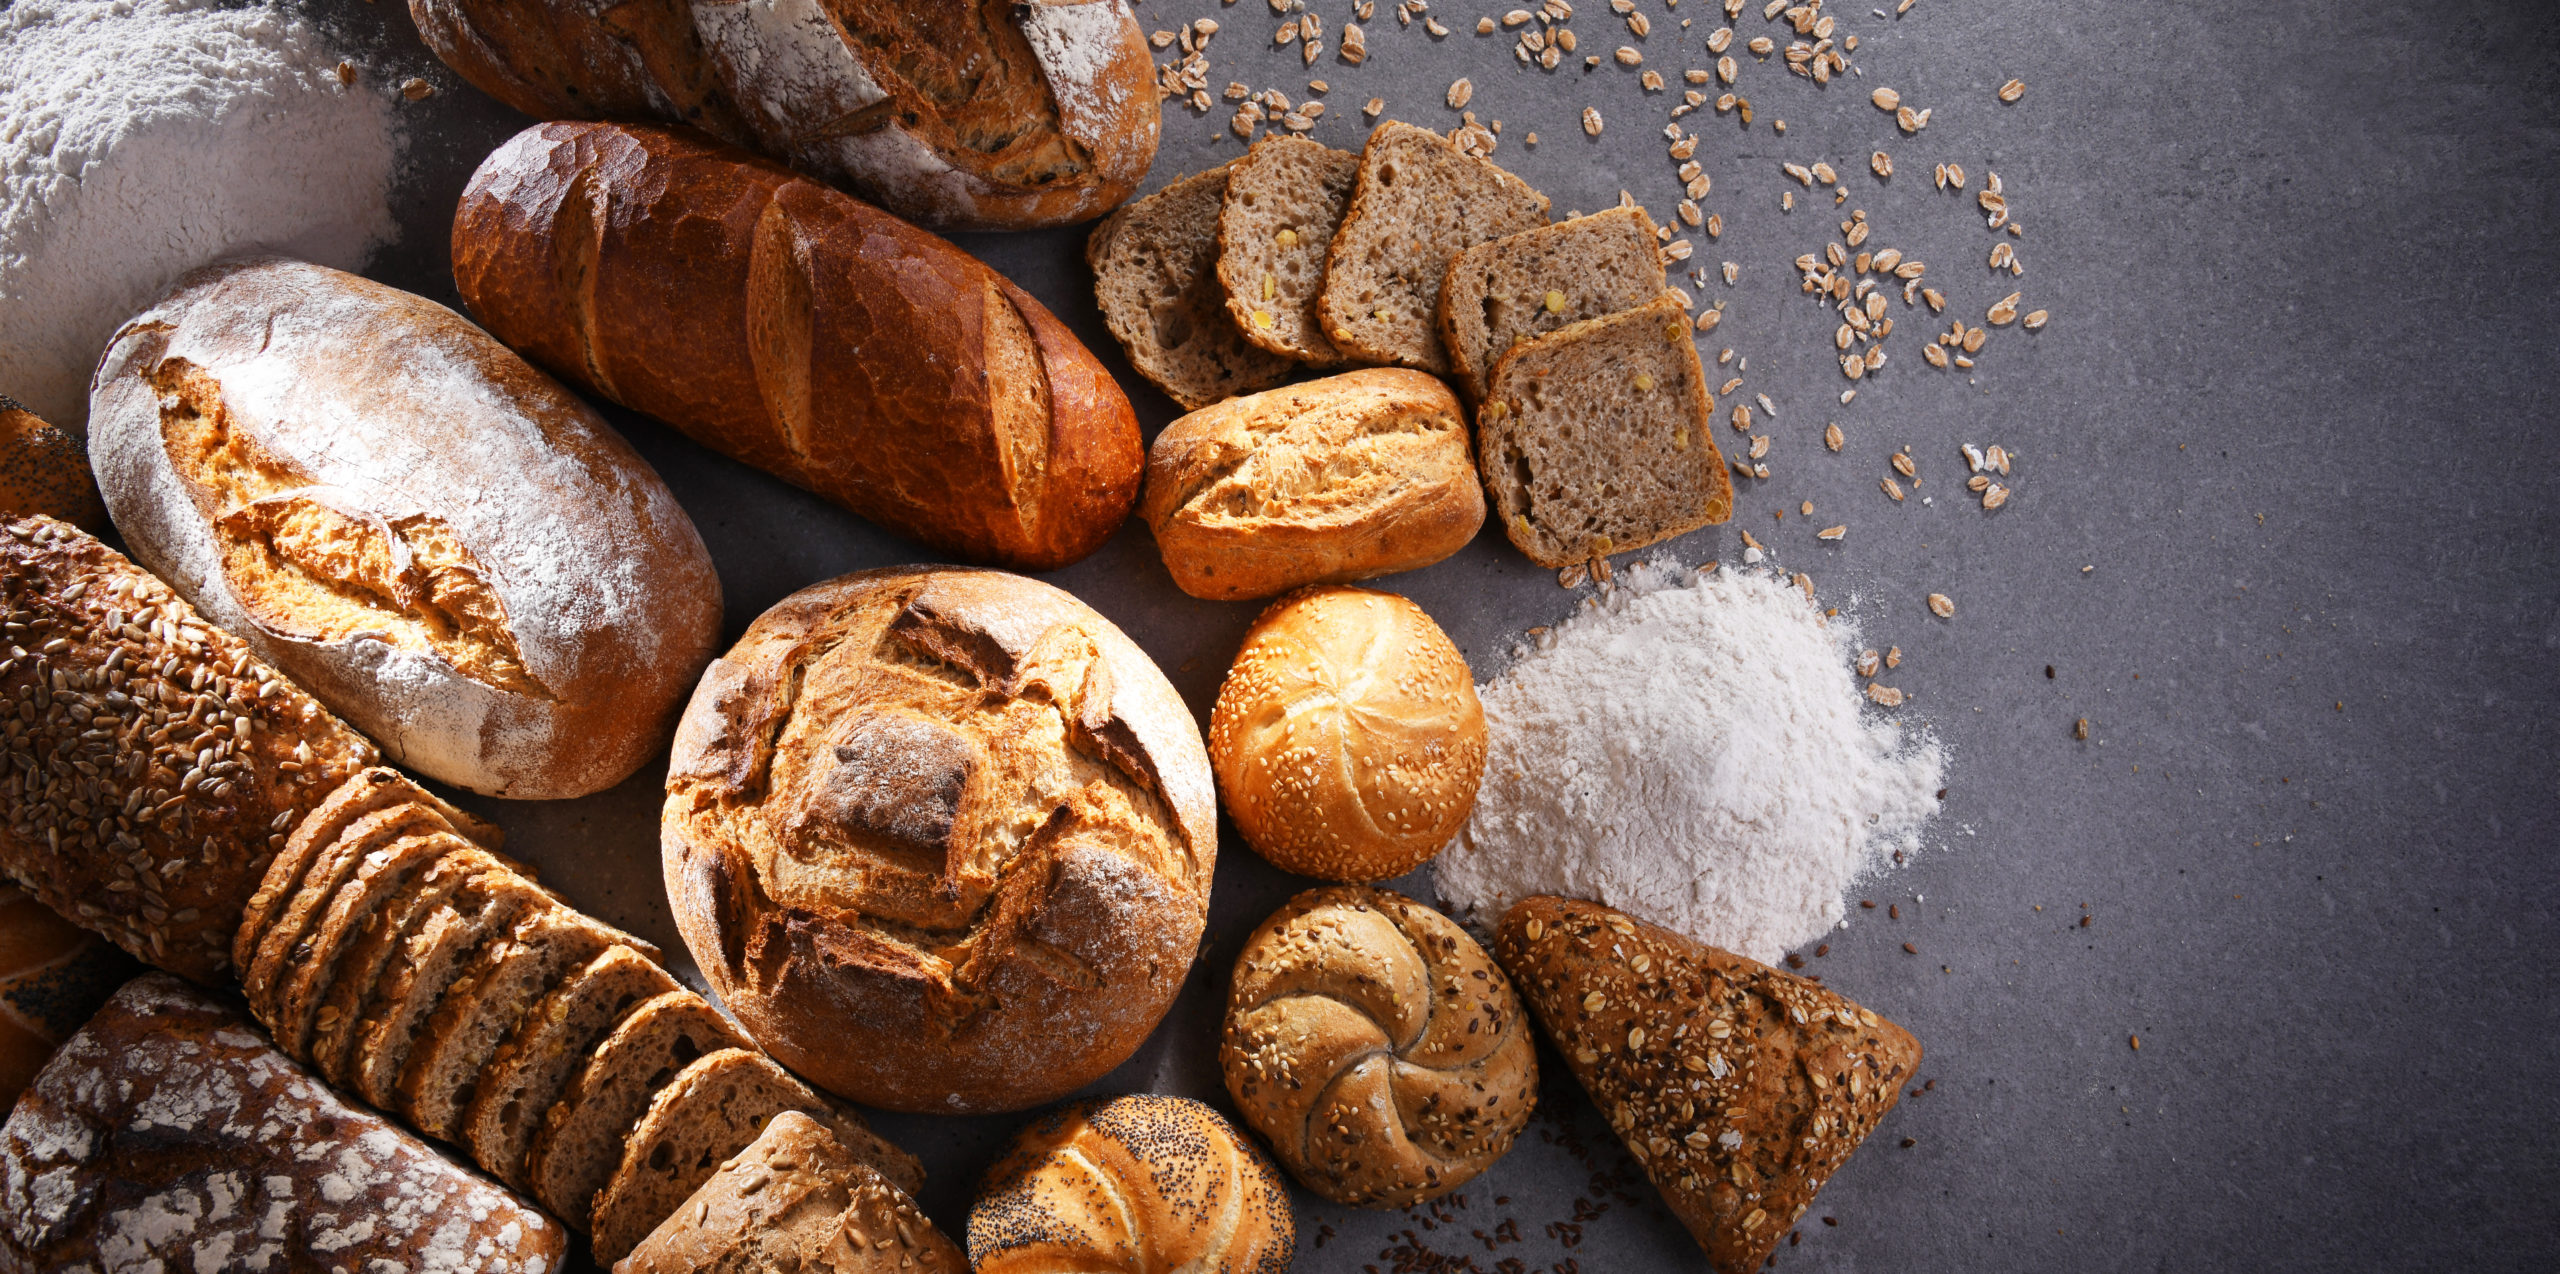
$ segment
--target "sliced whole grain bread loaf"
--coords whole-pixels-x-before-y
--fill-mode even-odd
[[[569,974],[616,946],[626,946],[618,930],[567,908],[536,909],[503,940],[485,946],[471,969],[448,990],[414,1049],[400,1081],[400,1099],[414,1127],[440,1140],[459,1141],[459,1123],[473,1089],[498,1046],[510,1036],[528,1008]]]
[[[1085,248],[1105,322],[1138,371],[1188,410],[1280,383],[1293,367],[1291,360],[1249,343],[1228,314],[1216,270],[1219,213],[1233,164],[1197,173],[1118,209],[1093,231]]]
[[[319,853],[340,838],[351,825],[367,815],[404,803],[423,803],[442,815],[454,831],[484,848],[496,850],[504,840],[499,829],[435,797],[392,768],[377,766],[359,771],[334,788],[296,823],[284,846],[270,862],[244,910],[243,919],[235,933],[231,961],[244,976],[280,909],[299,891],[308,867]]]
[[[1325,335],[1316,307],[1324,283],[1327,252],[1348,205],[1360,164],[1360,156],[1285,133],[1273,133],[1254,143],[1248,155],[1231,168],[1217,223],[1217,270],[1229,315],[1247,340],[1268,351],[1314,365],[1337,365],[1345,356]]]
[[[921,1169],[914,1159],[875,1137],[857,1115],[836,1108],[765,1055],[746,1049],[722,1049],[696,1060],[656,1095],[629,1137],[619,1167],[594,1205],[591,1243],[599,1261],[618,1261],[694,1194],[726,1161],[752,1143],[770,1119],[786,1111],[803,1112],[827,1124],[836,1137],[896,1184],[911,1193],[921,1187]]]
[[[545,1117],[571,1085],[595,1049],[639,1007],[680,989],[675,981],[658,966],[628,947],[616,947],[594,958],[538,1000],[484,1067],[460,1126],[460,1135],[476,1162],[519,1190],[528,1190],[527,1154],[545,1124]]]
[[[354,873],[337,889],[307,937],[297,945],[275,998],[276,1010],[269,1018],[272,1036],[288,1054],[307,1061],[312,1055],[314,1016],[326,1000],[348,955],[360,948],[376,917],[447,854],[472,848],[469,842],[447,831],[433,830],[403,836],[366,854]]]
[[[697,1059],[721,1049],[754,1047],[715,1009],[692,991],[680,990],[658,996],[634,1011],[598,1046],[558,1102],[549,1111],[528,1155],[526,1169],[532,1193],[549,1211],[581,1229],[589,1223],[595,1198],[620,1167],[628,1135],[656,1095]]]
[[[1440,329],[1456,381],[1474,400],[1482,402],[1494,362],[1515,344],[1577,322],[1644,305],[1664,293],[1664,264],[1653,222],[1641,207],[1625,206],[1514,234],[1465,249],[1450,264],[1439,305]]]
[[[1729,473],[1711,434],[1712,400],[1679,298],[1667,293],[1645,306],[1575,324],[1509,349],[1495,365],[1488,398],[1479,412],[1479,467],[1507,535],[1530,559],[1555,568],[1642,547],[1730,517],[1732,497]]]
[[[471,958],[487,943],[501,939],[524,915],[551,904],[547,896],[514,872],[503,868],[479,874],[454,894],[444,908],[409,939],[364,1018],[363,1033],[354,1056],[354,1086],[373,1106],[407,1115],[398,1103],[398,1083],[413,1047],[453,981],[468,969]]]
[[[314,853],[300,886],[281,904],[249,961],[240,966],[244,997],[261,1018],[272,1018],[285,982],[300,965],[303,943],[328,911],[340,887],[356,874],[369,854],[413,834],[443,830],[443,822],[432,809],[404,802],[366,814],[349,825],[344,833]]]
[[[393,978],[388,975],[407,949],[408,942],[473,879],[502,865],[495,855],[476,849],[447,852],[374,914],[339,959],[339,969],[312,1016],[312,1032],[306,1055],[320,1072],[343,1087],[351,1084],[357,1045],[361,1042],[369,1012]]]
[[[1319,307],[1326,334],[1349,358],[1408,366],[1446,375],[1451,365],[1439,331],[1439,302],[1450,259],[1470,246],[1547,224],[1548,199],[1519,178],[1485,159],[1461,153],[1451,141],[1423,128],[1390,120],[1373,131],[1363,152],[1351,204],[1332,240]]]

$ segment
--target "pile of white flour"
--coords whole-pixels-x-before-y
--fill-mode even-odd
[[[1706,942],[1766,962],[1818,937],[1842,918],[1847,887],[1894,849],[1916,849],[1918,830],[1934,812],[1945,757],[1935,741],[1868,717],[1852,666],[1847,624],[1831,623],[1785,580],[1754,570],[1696,574],[1648,564],[1623,572],[1619,588],[1557,629],[1480,691],[1490,735],[1487,768],[1471,821],[1434,868],[1441,898],[1486,925],[1519,896],[1558,894],[1602,902]]]
[[[110,335],[186,270],[256,246],[351,270],[397,233],[387,204],[397,153],[391,104],[380,90],[339,81],[339,58],[315,29],[272,4],[217,8],[217,0],[20,0],[0,10],[0,390],[75,432],[85,422],[88,376]]]

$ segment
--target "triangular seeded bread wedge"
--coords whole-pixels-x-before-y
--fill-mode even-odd
[[[313,1066],[343,1088],[350,1085],[355,1063],[355,1050],[362,1039],[369,1014],[394,979],[390,974],[407,950],[409,941],[473,879],[502,865],[496,856],[473,847],[447,852],[401,892],[376,911],[339,960],[339,968],[313,1015],[308,1055]]]
[[[836,1108],[765,1055],[746,1049],[725,1049],[699,1058],[656,1096],[628,1139],[619,1168],[593,1206],[591,1243],[599,1262],[617,1261],[688,1200],[726,1161],[752,1143],[768,1122],[785,1111],[797,1111],[821,1120],[849,1148],[910,1194],[921,1187],[921,1169],[913,1159],[874,1136],[859,1117]]]
[[[1625,206],[1510,235],[1464,250],[1450,264],[1439,305],[1440,328],[1456,380],[1472,398],[1482,402],[1494,362],[1515,344],[1577,322],[1644,305],[1664,292],[1664,264],[1653,222],[1641,207]]]
[[[1097,300],[1108,327],[1138,371],[1188,410],[1232,396],[1274,386],[1287,377],[1293,362],[1247,341],[1227,312],[1216,270],[1219,213],[1233,164],[1194,174],[1117,210],[1094,230],[1087,243],[1087,260],[1095,275]]]
[[[1316,304],[1324,283],[1327,251],[1347,207],[1360,165],[1359,155],[1277,132],[1255,142],[1247,156],[1232,165],[1217,225],[1217,271],[1230,317],[1248,341],[1268,351],[1311,364],[1330,365],[1343,361],[1343,353],[1324,335]]]
[[[621,943],[619,931],[567,908],[538,909],[515,927],[505,940],[485,946],[474,967],[447,992],[415,1048],[400,1081],[400,1099],[414,1126],[431,1136],[449,1141],[458,1139],[458,1125],[472,1089],[495,1048],[511,1034],[529,1006],[566,976]]]
[[[545,1116],[578,1075],[595,1048],[641,1006],[680,988],[661,968],[628,947],[618,947],[599,956],[550,991],[532,1007],[482,1071],[459,1131],[474,1160],[520,1191],[527,1190],[526,1155],[545,1123]]]
[[[590,1224],[594,1200],[620,1166],[628,1136],[657,1093],[697,1059],[724,1048],[753,1048],[717,1011],[692,991],[680,990],[659,996],[634,1011],[596,1050],[558,1102],[546,1113],[544,1126],[528,1153],[526,1170],[532,1193],[549,1211],[581,1229]]]
[[[1496,363],[1487,400],[1479,412],[1479,467],[1507,536],[1532,560],[1551,568],[1639,548],[1730,517],[1731,480],[1711,432],[1712,399],[1679,297],[1667,293],[1645,306],[1578,323],[1509,349]]]
[[[1319,306],[1327,337],[1352,359],[1404,365],[1444,374],[1451,368],[1439,331],[1439,300],[1451,259],[1470,246],[1547,224],[1548,199],[1519,178],[1485,159],[1464,154],[1444,137],[1413,125],[1390,121],[1374,130],[1365,146],[1351,204],[1332,241]]]
[[[398,1083],[414,1045],[450,985],[469,967],[469,959],[486,943],[502,938],[524,915],[555,903],[513,871],[501,869],[477,875],[457,893],[442,911],[411,936],[384,981],[383,989],[366,1013],[352,1067],[354,1088],[379,1109],[398,1112]]]
[[[347,956],[360,948],[373,920],[421,875],[449,853],[470,848],[469,841],[440,830],[405,836],[366,854],[355,871],[335,892],[324,914],[311,928],[310,936],[297,945],[276,999],[278,1009],[270,1019],[271,1033],[280,1047],[299,1060],[312,1057],[313,1016],[325,1001]]]

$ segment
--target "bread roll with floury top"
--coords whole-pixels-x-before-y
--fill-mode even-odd
[[[712,652],[720,621],[720,584],[693,524],[649,465],[587,405],[450,309],[350,274],[280,257],[252,257],[197,270],[115,335],[93,380],[89,438],[106,503],[138,561],[412,770],[479,793],[525,799],[578,797],[619,783],[661,744],[687,685]]]
[[[1198,948],[1216,855],[1213,782],[1193,716],[1146,655],[1109,622],[1060,589],[998,571],[921,567],[859,572],[801,590],[769,610],[706,673],[677,731],[662,822],[663,869],[676,924],[709,983],[760,1045],[800,1074],[853,1100],[895,1109],[970,1112],[1019,1109],[1059,1097],[1099,1078],[1135,1051],[1171,1003]]]

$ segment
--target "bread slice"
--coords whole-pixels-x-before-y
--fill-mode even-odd
[[[345,958],[361,945],[373,919],[418,877],[449,853],[471,848],[468,842],[450,832],[428,831],[404,836],[365,855],[352,875],[334,893],[324,914],[312,925],[308,938],[297,944],[268,1021],[272,1037],[287,1053],[301,1060],[311,1057],[314,1016],[334,985]]]
[[[526,1169],[532,1194],[551,1212],[583,1230],[589,1223],[595,1198],[620,1167],[628,1135],[656,1095],[696,1060],[721,1049],[754,1047],[707,1002],[691,991],[680,990],[661,995],[638,1008],[598,1047],[561,1098],[546,1114],[544,1126],[528,1154]]]
[[[312,1016],[312,1033],[307,1052],[313,1066],[332,1081],[346,1088],[352,1076],[355,1049],[363,1036],[367,1014],[390,979],[384,976],[406,949],[407,942],[473,878],[501,865],[495,856],[474,848],[446,854],[372,915],[339,959],[339,968]]]
[[[1574,323],[1643,305],[1664,293],[1664,264],[1653,222],[1641,207],[1625,206],[1510,235],[1466,249],[1451,262],[1439,304],[1440,331],[1455,377],[1474,400],[1483,401],[1492,367],[1500,355],[1520,342]]]
[[[537,908],[504,939],[485,946],[470,970],[450,987],[412,1052],[399,1084],[401,1107],[415,1128],[439,1139],[454,1141],[471,1092],[496,1048],[512,1033],[528,1008],[568,974],[622,943],[619,931],[566,908]]]
[[[876,1138],[858,1116],[841,1111],[763,1054],[745,1049],[724,1049],[698,1059],[656,1095],[627,1140],[620,1166],[594,1204],[591,1243],[599,1262],[618,1261],[680,1207],[731,1158],[753,1142],[771,1119],[785,1112],[801,1112],[827,1123],[840,1142],[866,1158],[876,1170],[910,1193],[921,1186],[921,1170],[913,1159]],[[876,1157],[886,1150],[888,1163]]]
[[[268,865],[244,912],[234,937],[233,966],[245,974],[275,917],[299,888],[313,858],[362,817],[402,803],[420,803],[440,814],[457,834],[494,851],[504,838],[497,828],[441,800],[391,768],[378,766],[360,771],[339,784],[295,824],[285,846]]]
[[[968,1260],[900,1188],[840,1141],[824,1123],[800,1110],[777,1113],[752,1143],[727,1162],[616,1267],[618,1274],[761,1274],[789,1269],[811,1274],[968,1274]]]
[[[1443,282],[1452,258],[1470,246],[1547,224],[1548,200],[1521,179],[1489,161],[1462,153],[1448,139],[1416,126],[1390,120],[1373,131],[1364,150],[1351,204],[1331,243],[1319,308],[1326,335],[1345,355],[1358,360],[1398,364],[1444,374],[1451,368],[1437,323]]]
[[[511,870],[500,869],[479,874],[455,894],[451,901],[409,938],[363,1021],[362,1036],[353,1057],[353,1087],[379,1109],[397,1111],[398,1083],[415,1042],[451,984],[468,968],[468,960],[486,943],[500,938],[530,911],[556,905]]]
[[[1316,305],[1324,283],[1327,250],[1347,208],[1360,164],[1360,156],[1285,133],[1272,133],[1255,142],[1247,156],[1232,166],[1218,217],[1216,263],[1228,313],[1246,340],[1268,351],[1316,366],[1342,362],[1343,353],[1325,336]]]
[[[412,834],[442,830],[442,820],[426,807],[403,803],[374,811],[354,821],[340,836],[316,850],[297,889],[283,902],[247,964],[241,966],[244,997],[259,1017],[273,1021],[281,985],[297,967],[297,953],[315,923],[325,916],[340,886],[355,874],[370,853]]]
[[[573,1082],[592,1053],[637,1007],[680,988],[659,966],[628,947],[617,947],[600,955],[548,992],[531,1008],[481,1072],[460,1125],[460,1138],[478,1164],[521,1191],[528,1188],[525,1160],[552,1107]]]
[[[1667,293],[1645,306],[1574,324],[1512,348],[1494,366],[1489,395],[1479,412],[1479,466],[1507,537],[1534,561],[1551,568],[1639,548],[1730,517],[1731,480],[1711,432],[1712,401],[1678,296]]]
[[[1194,174],[1117,210],[1092,232],[1085,252],[1096,279],[1096,296],[1107,325],[1138,371],[1188,410],[1277,384],[1289,374],[1292,361],[1248,342],[1227,313],[1216,270],[1219,216],[1233,164]]]

